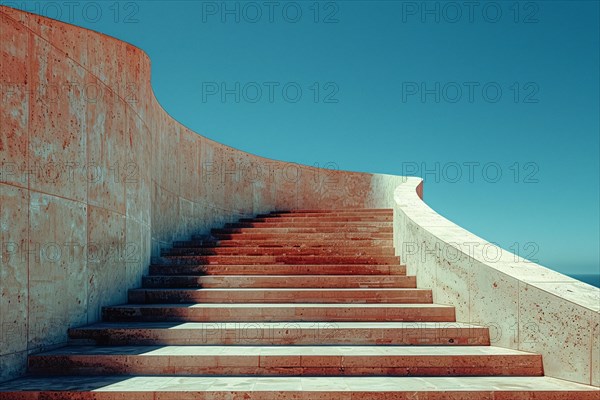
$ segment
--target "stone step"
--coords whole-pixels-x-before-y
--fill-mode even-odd
[[[272,275],[276,276],[297,275],[406,275],[406,266],[402,265],[355,264],[256,264],[244,265],[240,264],[234,265],[180,265],[154,264],[150,266],[150,275]]]
[[[375,247],[380,246],[389,247],[393,247],[393,239],[373,239],[351,240],[339,240],[333,239],[329,240],[325,239],[314,240],[310,239],[296,240],[268,239],[270,240],[258,239],[253,240],[243,239],[235,240],[229,239],[217,240],[197,239],[199,240],[179,241],[175,241],[172,246],[176,248],[183,247],[206,247],[210,248],[221,247],[307,247],[311,248],[313,247],[328,248],[333,247],[337,248],[342,247]]]
[[[26,377],[0,385],[0,397],[4,400],[25,400],[60,399],[95,400],[230,400],[238,399],[253,400],[356,400],[360,399],[371,400],[523,400],[598,400],[600,393],[598,388],[543,376],[500,376],[426,377],[304,377],[300,376],[268,377],[246,376],[235,377],[223,376],[132,376],[104,376]]]
[[[256,218],[291,218],[289,217],[298,218],[308,218],[313,217],[317,218],[338,217],[353,217],[370,218],[393,217],[394,213],[391,211],[374,212],[354,211],[340,211],[332,212],[310,211],[306,211],[302,212],[274,212],[266,214],[257,214]]]
[[[365,215],[378,214],[382,214],[393,215],[393,209],[337,209],[333,210],[321,209],[301,209],[297,210],[273,211],[268,214],[262,214],[265,215],[292,215],[296,214],[300,215],[309,214],[325,214],[329,215],[336,214],[347,214],[349,213]]]
[[[223,226],[227,228],[267,228],[290,227],[295,228],[308,227],[310,228],[325,227],[329,228],[334,227],[353,227],[360,228],[364,227],[368,228],[383,227],[381,228],[389,227],[393,227],[393,221],[375,222],[306,222],[304,221],[292,223],[278,222],[275,218],[266,222],[245,222],[227,223]]]
[[[543,372],[541,355],[489,346],[464,346],[460,347],[440,346],[277,346],[128,346],[114,347],[68,346],[63,348],[31,356],[29,360],[29,373],[52,375],[76,374],[87,375],[158,375],[166,376],[189,375],[330,376],[540,376]]]
[[[255,234],[261,233],[268,234],[310,234],[333,233],[386,233],[393,233],[393,227],[350,227],[346,226],[334,227],[288,227],[260,227],[238,228],[215,228],[211,230],[211,235],[220,234],[254,233]]]
[[[252,321],[275,322],[300,322],[304,321],[325,322],[370,322],[455,322],[455,314],[454,307],[432,304],[290,304],[254,304],[242,303],[240,304],[161,304],[157,305],[143,304],[130,304],[118,306],[104,307],[102,313],[104,322],[130,322],[134,321],[155,322],[248,322]]]
[[[115,323],[104,322],[83,327],[69,329],[69,337],[76,345],[83,339],[87,344],[108,345],[413,345],[486,346],[490,345],[489,332],[488,328],[474,325],[452,322],[287,322],[235,322],[231,323],[161,322],[143,322]]]
[[[360,213],[354,212],[322,213],[307,213],[281,213],[259,214],[254,217],[257,218],[271,218],[275,219],[280,218],[307,218],[311,219],[330,218],[349,218],[372,219],[393,218],[393,213]]]
[[[393,216],[389,215],[345,215],[335,216],[323,215],[309,214],[307,215],[300,215],[286,216],[270,215],[261,217],[247,218],[241,218],[238,222],[269,222],[273,221],[286,222],[367,222],[378,222],[393,221]]]
[[[362,240],[385,239],[393,240],[393,233],[350,232],[332,232],[328,233],[231,233],[220,233],[212,234],[212,237],[218,240],[230,239],[235,240],[245,239],[252,240],[281,240],[285,241],[308,240],[356,240],[354,241]],[[192,240],[204,240],[204,236],[193,235]]]
[[[356,264],[399,265],[401,259],[396,256],[372,256],[368,255],[352,256],[336,256],[320,255],[316,256],[306,255],[271,255],[267,256],[253,255],[218,255],[196,256],[179,256],[164,256],[160,258],[160,262],[171,265],[228,265],[243,264],[247,265],[264,264],[283,264],[288,265],[303,264]]]
[[[354,289],[338,288],[325,290],[310,288],[306,289],[274,288],[249,288],[177,289],[167,288],[165,289],[132,289],[128,291],[128,302],[133,303],[244,303],[432,303],[432,293],[431,289],[393,288],[378,288],[372,289],[366,288]]]
[[[292,275],[286,276],[244,275],[220,276],[143,276],[142,283],[143,288],[232,288],[236,287],[271,288],[399,288],[416,288],[416,277],[403,275]]]
[[[217,247],[207,248],[181,247],[169,249],[165,249],[161,251],[161,256],[198,255],[297,255],[320,256],[361,256],[365,255],[372,256],[394,256],[395,252],[393,247],[346,247],[339,248],[331,247],[250,247],[246,246],[244,247]]]

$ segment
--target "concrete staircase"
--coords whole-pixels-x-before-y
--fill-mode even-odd
[[[213,230],[210,237],[193,237],[191,241],[175,242],[173,248],[163,252],[160,262],[150,266],[150,275],[143,278],[142,288],[129,290],[129,304],[103,308],[103,322],[69,331],[72,343],[66,347],[29,357],[29,376],[0,386],[0,399],[76,398],[81,399],[361,399],[599,399],[600,393],[593,388],[543,376],[542,356],[491,346],[488,328],[455,322],[455,310],[451,306],[434,304],[431,290],[417,287],[415,276],[406,276],[406,269],[393,251],[392,210],[306,210],[263,215]]]

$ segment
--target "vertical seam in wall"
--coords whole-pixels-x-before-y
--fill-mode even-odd
[[[26,259],[27,271],[27,298],[26,333],[25,332],[26,342],[25,351],[28,353],[30,341],[29,332],[30,334],[30,304],[31,300],[30,273],[30,254],[28,250]],[[29,90],[27,96],[28,96],[27,125],[27,146],[25,151],[27,170],[29,173],[29,164],[31,140],[32,103],[32,96],[33,90]],[[25,30],[28,39],[27,48],[27,65],[26,69],[27,75],[27,84],[31,86],[32,78],[32,68],[31,68],[33,44],[34,37],[31,31],[27,29]],[[27,179],[27,247],[29,248],[30,243],[31,219],[30,210],[31,212],[31,198],[30,177],[28,174]]]
[[[127,225],[127,184],[126,180],[119,176],[118,180],[122,179],[123,185],[123,200],[124,204],[123,223],[124,230],[123,233],[123,240],[124,246],[122,250],[126,254],[128,246]],[[124,137],[129,139],[130,146],[129,150],[133,155],[133,146],[131,136],[131,131],[132,127],[130,126],[129,113],[127,107],[124,107],[125,128]],[[127,261],[127,255],[123,255],[124,259],[123,266],[125,270],[125,282],[129,284],[128,278],[130,265]],[[100,309],[100,321],[102,321],[102,309]],[[129,159],[125,160],[125,165],[129,164]],[[125,287],[125,291],[126,297],[128,287]],[[88,147],[86,145],[86,151],[88,151]]]
[[[516,336],[517,344],[516,342],[517,350],[521,350],[520,329],[520,311],[521,289],[521,282],[517,282],[517,311],[516,320],[517,318],[516,325]],[[542,361],[542,369],[543,367],[543,359]]]
[[[594,333],[593,328],[592,331],[592,335],[590,335],[590,339],[589,350],[590,356],[589,361],[590,359],[589,366],[590,377],[589,380],[589,384],[592,385],[593,377],[593,331]],[[592,327],[590,325],[590,328],[592,328]]]
[[[472,309],[471,296],[472,289],[474,282],[474,260],[469,260],[467,285],[467,289],[468,319],[469,323],[473,323]],[[477,324],[481,325],[484,321],[477,321]],[[489,326],[488,328],[488,337],[489,335]],[[469,256],[466,258],[470,258]],[[491,346],[491,341],[490,344]]]
[[[83,275],[85,280],[85,320],[89,325],[89,311],[90,307],[89,294],[89,267],[88,263],[89,245],[89,223],[90,201],[89,195],[91,180],[86,176],[85,215],[85,250],[83,255],[84,259],[84,271]],[[87,118],[88,106],[86,103],[84,120],[85,128],[85,158],[86,164],[89,163],[89,147],[88,134],[89,128]],[[99,77],[96,76],[81,65],[80,65],[84,70],[86,74],[89,74],[97,80],[97,81],[102,83]],[[84,46],[85,55],[85,59],[87,62],[88,52],[88,43],[86,40]],[[75,63],[79,65],[76,61]]]

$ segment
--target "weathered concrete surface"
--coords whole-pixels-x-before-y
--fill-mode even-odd
[[[492,345],[543,354],[545,375],[576,382],[600,386],[600,372],[598,336],[600,322],[600,289],[568,277],[517,256],[468,232],[439,215],[422,201],[417,192],[423,183],[419,178],[407,178],[395,191],[395,245],[397,253],[407,265],[407,274],[416,274],[419,287],[433,287],[433,299],[436,303],[456,306],[457,321],[489,326]]]
[[[139,285],[141,277],[147,271],[151,256],[159,256],[160,247],[248,215],[279,209],[394,208],[394,238],[397,252],[422,287],[432,287],[435,302],[455,306],[458,322],[487,324],[499,331],[492,337],[494,345],[542,353],[547,375],[600,386],[599,290],[503,252],[498,260],[481,254],[482,249],[493,252],[487,243],[436,214],[420,200],[421,181],[389,176],[324,170],[256,157],[202,137],[171,119],[155,99],[150,82],[150,60],[139,48],[101,34],[0,6],[0,232],[1,244],[0,292],[0,382],[23,373],[27,354],[60,345],[66,340],[65,329],[98,320],[100,306],[125,302],[127,288]],[[478,244],[474,255],[464,248],[472,242]],[[444,252],[431,254],[422,251],[436,246]],[[376,272],[380,266],[374,265],[364,269]]]

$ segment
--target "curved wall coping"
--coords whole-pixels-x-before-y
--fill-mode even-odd
[[[394,188],[394,231],[396,251],[407,266],[407,274],[416,275],[419,287],[432,287],[434,302],[454,306],[457,321],[490,327],[491,345],[542,354],[545,375],[594,386],[600,386],[600,289],[574,279],[517,256],[471,233],[438,214],[421,200],[423,180],[419,178],[405,178]]]
[[[396,204],[409,219],[456,250],[500,272],[529,285],[536,287],[561,299],[595,312],[600,312],[600,289],[518,256],[498,246],[483,239],[452,222],[439,214],[427,205],[419,196],[418,191],[422,187],[423,179],[415,177],[407,177],[405,181],[394,190],[394,197]],[[454,253],[450,251],[445,251],[451,258]]]

